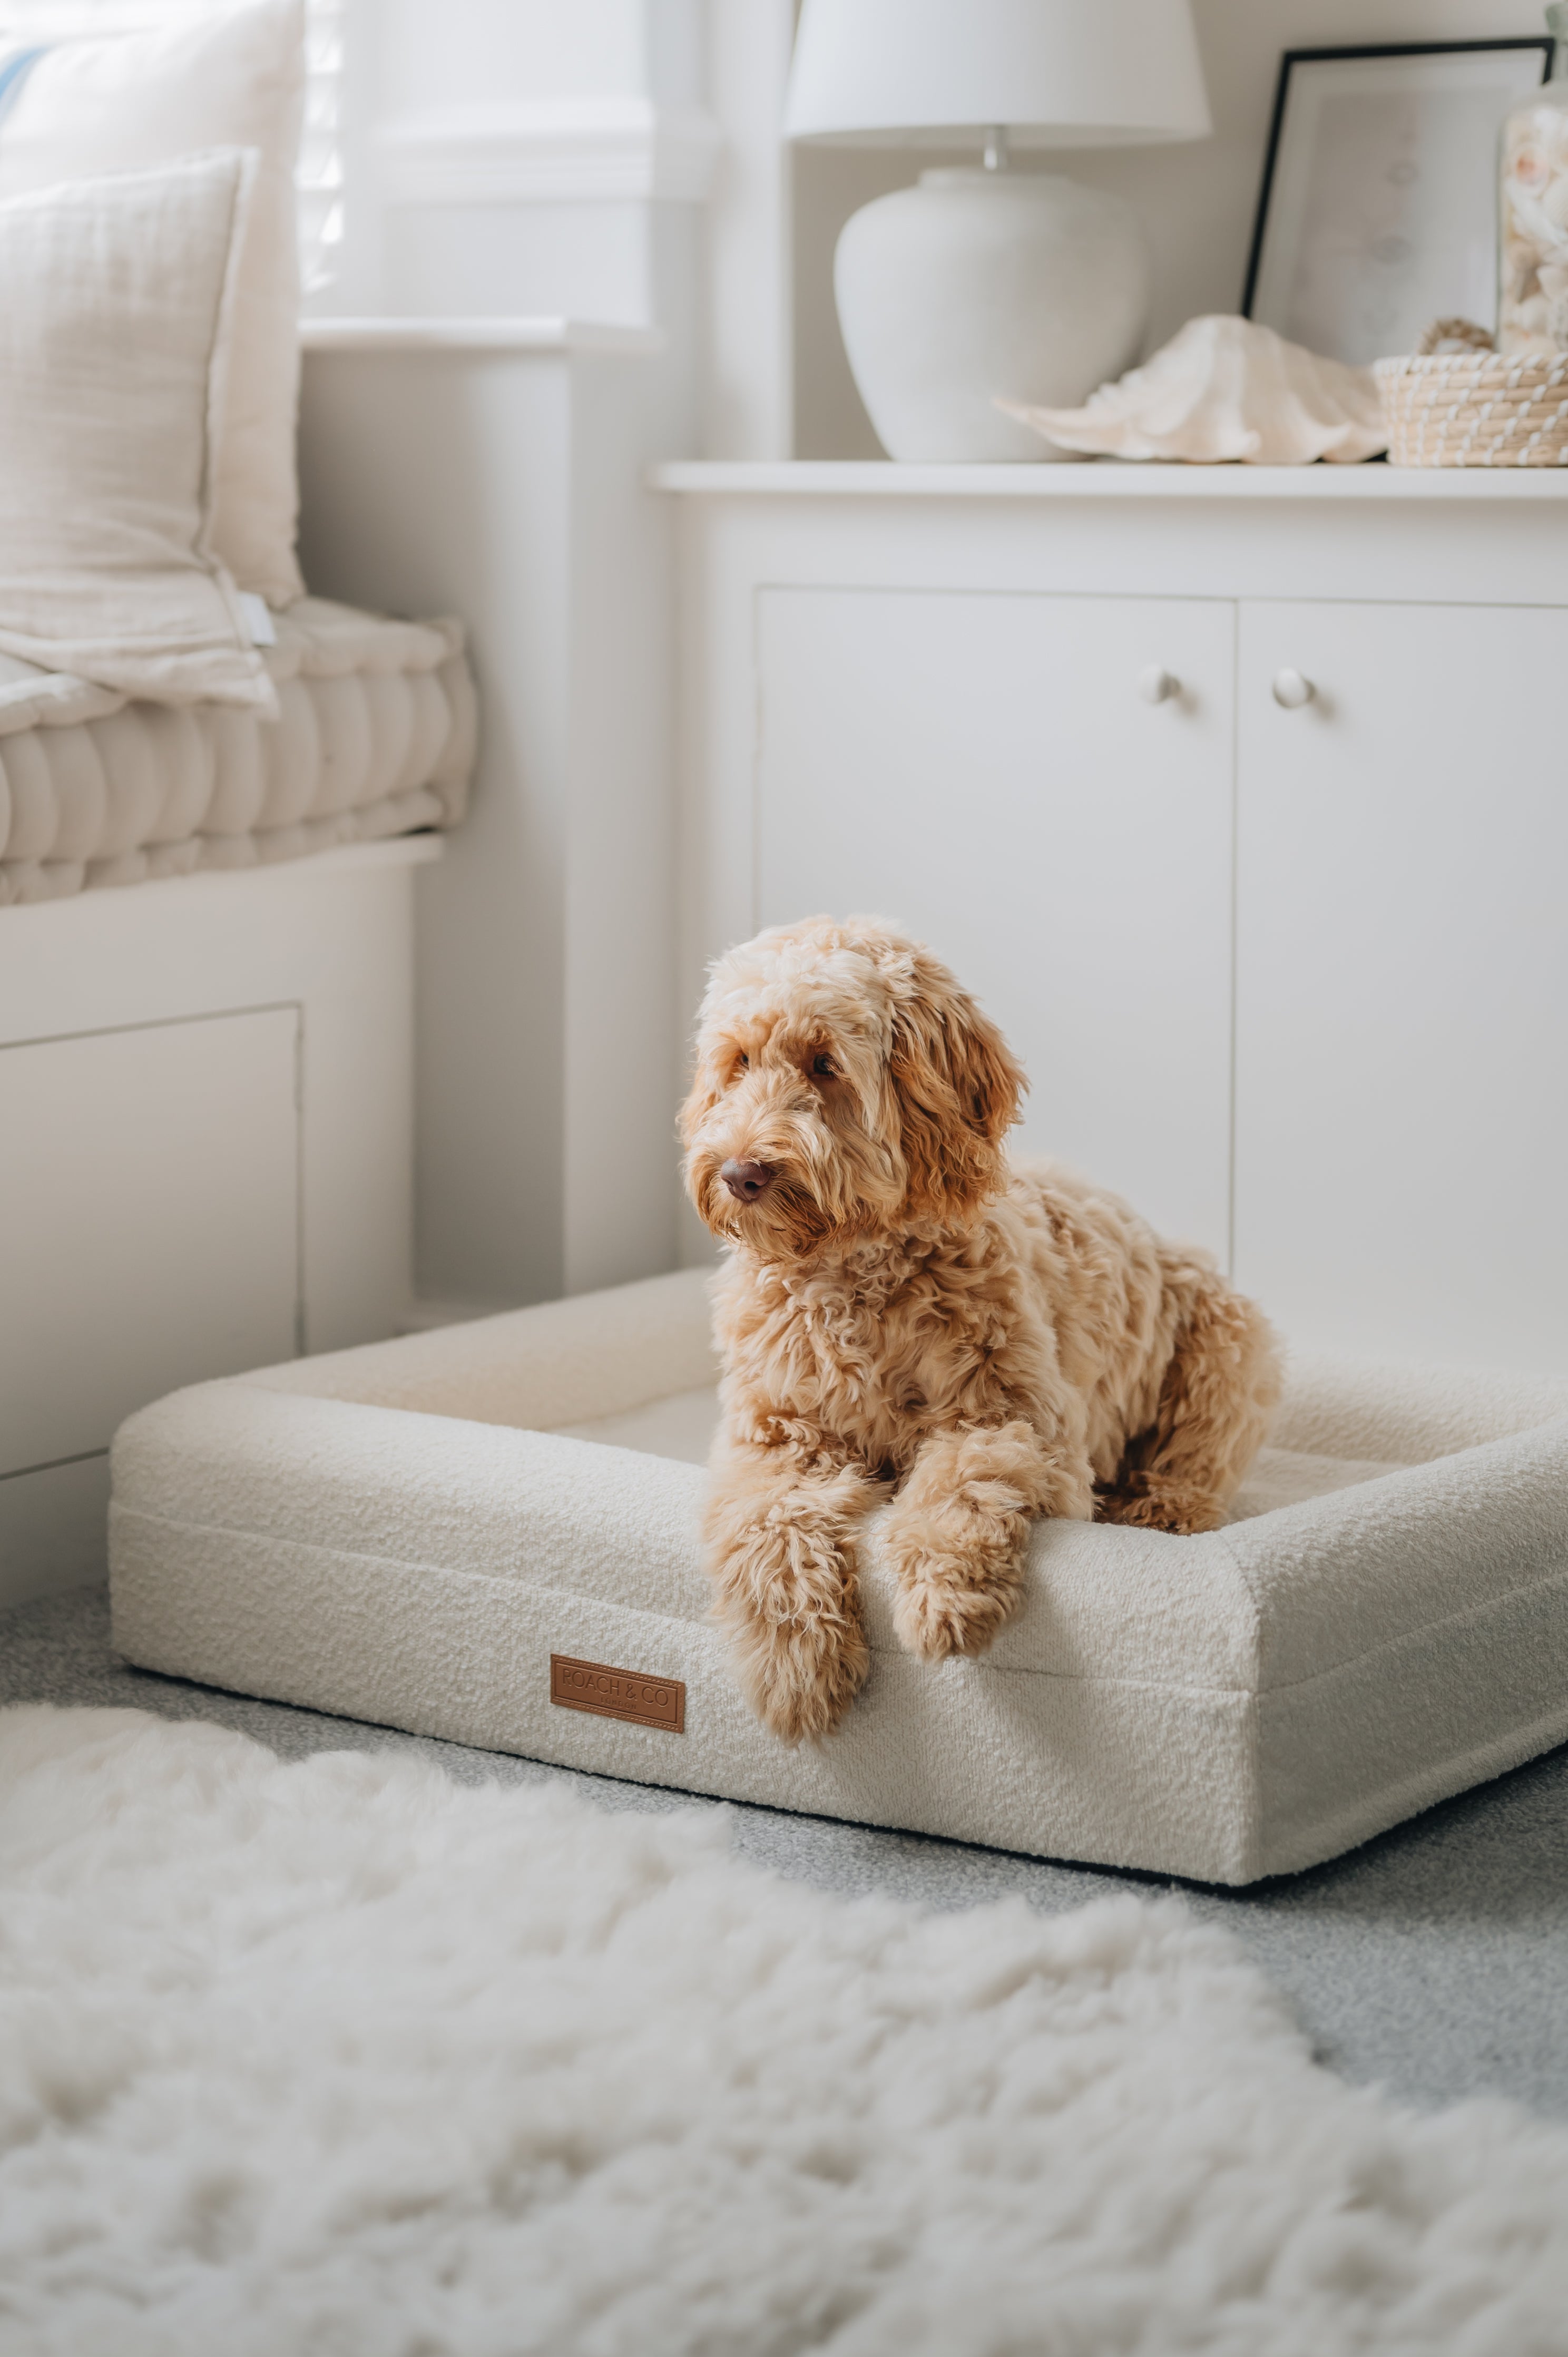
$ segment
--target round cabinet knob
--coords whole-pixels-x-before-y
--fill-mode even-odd
[[[1137,683],[1139,695],[1150,705],[1157,705],[1178,695],[1181,689],[1181,682],[1176,675],[1159,665],[1151,665],[1140,673]]]
[[[1272,683],[1272,693],[1276,703],[1284,709],[1293,710],[1301,708],[1313,700],[1316,692],[1313,682],[1297,670],[1288,668],[1278,672]]]

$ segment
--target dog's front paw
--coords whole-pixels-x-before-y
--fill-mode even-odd
[[[790,1746],[832,1734],[865,1681],[871,1658],[859,1625],[844,1619],[807,1615],[779,1622],[757,1620],[735,1631],[737,1663],[743,1687],[755,1713],[772,1732]]]
[[[771,1730],[789,1744],[827,1736],[834,1730],[868,1675],[870,1658],[859,1617],[854,1563],[842,1481],[799,1485],[776,1494],[730,1500],[715,1495],[709,1511],[719,1617],[727,1631],[740,1683],[752,1709]]]
[[[915,1547],[896,1547],[892,1551],[899,1585],[894,1615],[896,1631],[903,1647],[921,1660],[936,1663],[953,1655],[974,1655],[984,1652],[1021,1604],[1023,1589],[1021,1567],[1010,1559],[984,1566]]]
[[[1209,1492],[1137,1472],[1097,1492],[1096,1520],[1181,1535],[1197,1534],[1219,1528],[1227,1519],[1225,1503]]]

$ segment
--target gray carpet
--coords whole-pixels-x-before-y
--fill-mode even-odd
[[[1568,2118],[1568,1749],[1419,1817],[1330,1866],[1237,1894],[1187,1887],[1194,1910],[1230,1929],[1294,2002],[1324,2060],[1353,2080],[1378,2083],[1423,2106],[1492,2092]],[[0,1621],[0,1703],[29,1700],[139,1707],[174,1718],[203,1717],[242,1731],[287,1757],[329,1749],[398,1747],[435,1760],[461,1781],[564,1779],[603,1807],[656,1811],[714,1804],[217,1692],[128,1668],[111,1652],[104,1594],[85,1590],[22,1607]],[[788,1877],[841,1891],[883,1890],[940,1909],[959,1909],[1015,1891],[1047,1910],[1063,1910],[1112,1889],[1166,1888],[1155,1878],[1073,1867],[944,1842],[737,1805],[733,1811],[736,1849]]]

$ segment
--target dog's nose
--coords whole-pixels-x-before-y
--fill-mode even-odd
[[[732,1196],[740,1201],[748,1202],[757,1200],[771,1184],[775,1174],[769,1167],[760,1162],[731,1158],[722,1164],[719,1175]]]

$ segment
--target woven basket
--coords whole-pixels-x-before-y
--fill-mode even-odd
[[[1568,467],[1568,352],[1551,358],[1509,358],[1497,353],[1487,332],[1465,321],[1444,320],[1426,330],[1416,356],[1383,359],[1373,363],[1389,443],[1389,463],[1407,467]],[[1458,341],[1469,348],[1457,351],[1437,351],[1435,346]]]

